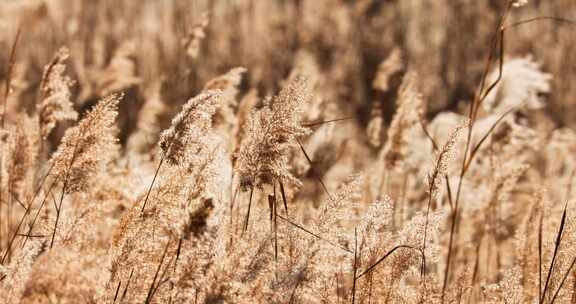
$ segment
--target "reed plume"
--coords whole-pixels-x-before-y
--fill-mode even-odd
[[[63,47],[56,54],[50,63],[45,67],[40,88],[40,101],[37,109],[40,122],[42,138],[46,139],[58,122],[69,120],[76,120],[79,114],[74,110],[71,98],[71,93],[70,88],[74,82],[68,76],[64,75],[66,67],[65,62],[69,56],[69,52],[67,48]]]
[[[243,189],[255,187],[261,187],[265,184],[272,184],[273,180],[299,185],[301,184],[290,172],[288,161],[289,151],[296,146],[296,138],[310,133],[309,129],[300,125],[299,117],[305,103],[309,98],[310,90],[304,77],[298,77],[286,85],[277,96],[265,100],[262,108],[253,111],[246,127],[247,138],[243,139],[239,153],[237,171],[240,177],[240,184]]]

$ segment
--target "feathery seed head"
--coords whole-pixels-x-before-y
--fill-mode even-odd
[[[79,114],[73,109],[73,105],[70,99],[71,95],[70,88],[73,83],[69,77],[64,75],[66,67],[65,62],[69,55],[68,49],[64,47],[58,51],[50,64],[45,67],[40,88],[41,101],[38,106],[38,114],[39,116],[42,136],[45,140],[58,122],[66,120],[76,120]]]
[[[222,92],[218,90],[209,90],[201,93],[187,102],[182,108],[181,112],[173,119],[170,128],[161,133],[159,145],[166,159],[170,164],[177,165],[188,165],[191,158],[201,149],[207,144],[205,133],[210,132],[212,125],[212,118],[221,99]]]
[[[300,117],[303,105],[310,97],[310,89],[305,78],[300,76],[293,79],[276,97],[265,100],[263,108],[254,111],[248,121],[245,133],[247,137],[242,142],[239,154],[238,165],[241,187],[245,189],[255,186],[260,187],[264,184],[270,184],[273,179],[284,180],[296,185],[301,183],[289,172],[290,168],[288,164],[289,151],[296,146],[295,142],[298,137],[309,134],[310,130],[300,125]]]
[[[503,73],[501,81],[491,93],[486,98],[483,103],[484,110],[494,113],[503,113],[514,107],[521,105],[528,109],[537,109],[545,107],[538,94],[550,93],[552,75],[542,71],[539,63],[535,62],[531,56],[521,58],[514,58],[506,61],[503,67]],[[494,81],[498,78],[499,69],[491,72],[488,78],[490,81]]]
[[[85,188],[88,184],[89,177],[96,173],[96,172],[110,154],[111,151],[115,151],[115,147],[117,140],[113,133],[115,119],[117,115],[117,106],[123,95],[113,94],[102,99],[98,103],[78,124],[78,125],[67,130],[57,150],[50,161],[54,168],[53,175],[60,178],[62,182],[68,179],[66,192],[74,192]]]
[[[451,161],[453,161],[456,155],[456,145],[461,133],[469,127],[470,123],[470,119],[465,119],[460,123],[459,123],[449,136],[446,142],[439,151],[436,158],[435,164],[432,170],[428,175],[429,194],[433,197],[438,194],[441,182],[443,178],[448,172],[448,167]]]
[[[200,17],[200,19],[193,27],[190,33],[184,42],[184,47],[187,55],[192,59],[197,59],[200,53],[201,43],[204,39],[206,35],[205,31],[210,21],[210,13],[203,13]]]
[[[383,157],[385,168],[388,170],[401,164],[406,157],[407,152],[408,140],[411,132],[418,126],[421,112],[423,111],[424,103],[422,98],[417,91],[416,84],[416,76],[412,73],[408,73],[404,78],[400,91],[398,102],[398,108],[389,128],[388,131],[387,141],[383,149]]]

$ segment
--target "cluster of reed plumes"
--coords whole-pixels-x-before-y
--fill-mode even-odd
[[[540,1],[363,0],[225,1],[31,0],[0,3],[0,101],[0,304],[40,303],[576,303],[576,208],[574,199],[576,132],[572,129],[574,85],[574,23],[563,17],[576,11],[574,0]]]

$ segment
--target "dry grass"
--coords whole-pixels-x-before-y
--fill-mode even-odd
[[[130,1],[124,0],[3,1],[0,5],[0,118],[0,304],[36,303],[576,303],[576,208],[574,204],[576,161],[574,61],[576,23],[569,20],[576,12],[574,0],[538,1],[478,1],[418,0],[384,1],[302,0],[298,1],[202,0]]]

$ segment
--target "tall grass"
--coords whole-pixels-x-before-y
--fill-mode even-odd
[[[576,9],[574,1],[343,1],[339,0],[263,1],[108,1],[33,1],[0,3],[0,82],[3,86],[0,134],[0,304],[35,303],[573,303],[576,298],[574,192],[576,136],[572,119],[574,22],[566,18]]]

